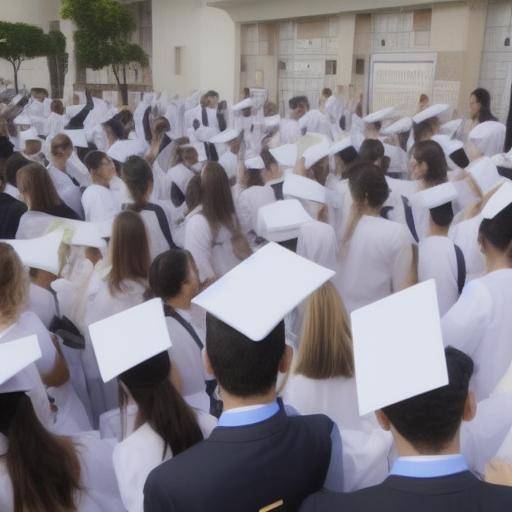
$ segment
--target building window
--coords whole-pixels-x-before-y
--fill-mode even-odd
[[[356,75],[364,75],[365,73],[365,60],[362,58],[357,58],[356,60],[355,71]]]
[[[286,63],[285,61],[279,61],[278,67],[280,71],[286,71],[287,68]]]
[[[175,47],[174,50],[174,74],[177,75],[181,75],[182,73],[182,51],[183,47]]]
[[[325,63],[325,74],[328,75],[336,75],[337,73],[337,61],[335,60],[326,60]]]

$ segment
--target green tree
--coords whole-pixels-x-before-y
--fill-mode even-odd
[[[71,19],[75,24],[77,29],[74,35],[76,56],[78,64],[98,71],[107,66],[111,67],[117,83],[124,104],[128,103],[127,71],[129,66],[137,63],[144,67],[148,65],[148,57],[140,46],[131,42],[131,36],[136,28],[135,21],[130,11],[123,5],[114,0],[62,0],[61,16],[65,19]]]
[[[26,60],[48,55],[50,48],[48,36],[44,33],[42,29],[33,25],[22,23],[12,23],[0,21],[0,57],[10,62],[13,68],[15,91],[19,92],[18,74],[21,64]]]
[[[50,77],[51,91],[51,98],[62,98],[64,91],[65,75],[67,71],[68,61],[68,55],[66,52],[66,39],[63,33],[59,31],[50,31],[48,35],[49,50],[47,58]]]

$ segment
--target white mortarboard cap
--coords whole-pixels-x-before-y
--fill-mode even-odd
[[[313,220],[309,215],[299,200],[295,199],[288,199],[277,201],[259,208],[257,222],[257,234],[261,237],[274,242],[280,242],[298,237],[300,226]]]
[[[200,306],[217,318],[253,341],[260,341],[268,335],[284,317],[306,298],[310,294],[332,277],[335,273],[308,260],[274,243],[269,243],[222,277],[193,299],[193,303]]]
[[[226,143],[231,141],[235,139],[240,136],[240,131],[236,129],[227,129],[210,138],[209,142],[214,144],[221,143]]]
[[[298,149],[296,144],[285,144],[269,150],[272,155],[279,164],[280,165],[290,167],[294,167],[297,161],[298,153]]]
[[[446,104],[437,104],[430,106],[415,115],[412,119],[414,123],[418,124],[429,119],[439,116],[446,112],[450,109],[450,105]]]
[[[500,122],[494,121],[485,121],[475,126],[468,134],[468,138],[483,155],[490,157],[498,153],[502,152],[506,134],[506,126]]]
[[[383,109],[376,111],[366,116],[361,119],[366,123],[373,123],[380,122],[390,117],[394,113],[395,109],[394,107],[388,107]]]
[[[254,104],[253,99],[251,98],[247,98],[232,106],[232,110],[235,111],[239,111],[243,110],[247,108],[252,108]]]
[[[408,132],[411,130],[413,123],[412,118],[408,117],[405,117],[398,120],[386,127],[381,130],[381,135],[390,135]]]
[[[303,155],[306,169],[310,168],[315,164],[330,154],[330,146],[329,142],[325,141],[317,144],[306,149]]]
[[[440,130],[440,134],[446,135],[452,138],[459,129],[462,123],[462,119],[455,119],[441,125]]]
[[[81,129],[77,129],[73,130],[63,130],[63,134],[67,135],[71,139],[73,146],[83,148],[88,148],[88,143],[86,135],[85,130]]]
[[[31,126],[32,122],[28,115],[24,112],[22,112],[13,121],[15,125],[22,125]]]
[[[350,136],[346,136],[340,140],[333,143],[330,148],[329,154],[331,155],[340,154],[340,156],[344,161],[348,163],[352,161],[356,158],[358,154],[356,149]]]
[[[166,323],[161,299],[154,299],[90,325],[89,330],[92,344],[102,379],[107,382],[122,373],[156,355],[169,349],[172,345]]]
[[[512,182],[509,180],[503,183],[495,193],[491,196],[482,210],[481,215],[484,219],[492,219],[511,204],[512,204]]]
[[[33,386],[33,380],[24,375],[23,370],[43,356],[39,347],[37,335],[32,335],[17,340],[0,343],[0,394],[9,393],[30,391]]]
[[[218,132],[214,127],[206,126],[202,126],[193,132],[196,139],[200,142],[209,142],[211,138],[215,136]]]
[[[503,180],[502,176],[499,173],[497,167],[489,157],[482,157],[477,160],[473,161],[467,169],[466,169],[469,173],[482,193],[485,194],[495,187],[499,182]]]
[[[447,135],[436,134],[431,139],[440,144],[446,157],[452,160],[454,164],[461,168],[465,169],[470,163],[464,148],[464,144],[460,140],[456,139],[452,139]]]
[[[70,245],[89,247],[94,247],[100,249],[106,248],[106,243],[102,236],[99,225],[91,222],[88,222],[63,218],[56,218],[54,222],[50,226],[50,230],[59,229],[64,229],[63,243]]]
[[[261,156],[258,156],[245,160],[245,169],[261,170],[265,169],[265,164]]]
[[[449,384],[436,293],[435,280],[428,280],[352,312],[351,317],[357,391],[360,415],[364,415],[390,405]]]
[[[26,130],[22,131],[19,132],[19,134],[20,140],[24,143],[27,141],[33,140],[37,140],[41,141],[42,140],[39,136],[35,128],[32,127]]]
[[[281,116],[277,113],[276,115],[264,117],[264,123],[266,127],[270,128],[279,125],[281,120]]]
[[[93,224],[96,226],[101,237],[102,238],[111,238],[113,226],[114,218],[113,218],[103,221],[94,222]]]
[[[421,205],[423,208],[432,209],[445,204],[450,203],[457,198],[458,195],[457,190],[451,181],[426,189],[415,194],[414,201]]]
[[[283,195],[313,201],[320,203],[325,204],[326,200],[326,188],[316,181],[293,173],[285,176],[283,187]]]
[[[41,237],[30,239],[23,239],[3,240],[3,242],[12,246],[17,253],[20,259],[25,266],[46,271],[55,275],[59,274],[60,267],[59,256],[59,250],[64,234],[64,230],[55,230]]]
[[[140,156],[141,150],[141,146],[139,140],[117,140],[107,151],[107,155],[111,158],[121,163],[125,163],[128,158],[132,156]]]
[[[512,168],[512,162],[507,155],[507,154],[502,153],[491,156],[491,159],[496,166],[505,168],[510,169]]]

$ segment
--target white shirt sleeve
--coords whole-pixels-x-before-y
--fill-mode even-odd
[[[443,337],[445,346],[452,346],[462,351],[471,356],[473,355],[483,337],[489,322],[492,310],[492,300],[486,286],[476,280],[470,282],[465,286],[459,299],[446,314],[442,319],[442,325]]]
[[[413,258],[412,245],[408,234],[405,227],[401,232],[397,240],[397,249],[392,269],[392,284],[394,292],[403,289],[406,284],[411,271]]]

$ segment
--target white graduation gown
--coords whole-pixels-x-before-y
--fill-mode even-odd
[[[65,115],[61,115],[54,112],[51,112],[45,122],[44,127],[44,133],[47,137],[47,140],[51,140],[54,136],[62,132],[69,121]]]
[[[164,441],[153,429],[148,423],[145,423],[115,447],[113,457],[114,467],[123,503],[128,512],[143,512],[143,490],[145,482],[150,472],[163,462],[172,458],[173,454],[169,448],[164,452]],[[217,422],[215,418],[201,411],[195,411],[198,424],[205,439],[209,437]]]
[[[299,233],[296,252],[297,255],[302,256],[322,266],[332,269],[336,269],[337,245],[336,235],[332,226],[323,222],[313,220],[313,221],[302,225],[299,229]]]
[[[160,254],[170,249],[169,244],[162,231],[156,214],[150,210],[141,210],[139,213],[145,225],[148,238],[150,256],[152,261]]]
[[[471,386],[475,393],[477,400],[483,400],[489,396],[505,373],[512,361],[512,345],[511,341],[512,325],[512,317],[510,307],[512,303],[512,269],[501,269],[487,274],[468,283],[465,287],[459,299],[442,319],[442,326],[444,342],[446,346],[450,345],[461,350],[471,356],[475,363],[475,371],[472,378]]]
[[[82,204],[85,215],[85,220],[89,222],[100,222],[113,219],[121,210],[121,206],[115,194],[109,188],[96,184],[92,184],[87,187],[82,196],[81,199]]]
[[[451,226],[449,232],[449,236],[456,245],[460,247],[464,255],[466,265],[467,277],[467,282],[481,276],[485,273],[485,258],[482,253],[478,241],[479,228],[482,220],[481,216],[477,215],[469,219],[464,220]]]
[[[244,234],[247,235],[251,232],[256,233],[259,208],[272,203],[276,201],[275,195],[273,190],[270,186],[265,185],[261,186],[252,186],[242,191],[238,197],[236,205],[241,228]]]
[[[168,351],[173,367],[177,369],[180,377],[181,389],[181,394],[185,397],[195,395],[200,401],[200,408],[206,412],[209,412],[210,400],[205,389],[205,378],[202,351],[188,332],[177,320],[172,317],[166,317],[166,322],[172,344]],[[185,320],[192,324],[192,319],[188,311],[178,310],[177,313],[181,315]],[[205,341],[204,333],[195,326],[193,326],[204,347]]]
[[[74,184],[69,175],[63,172],[52,165],[48,166],[48,172],[59,196],[63,202],[82,218],[83,218],[83,210],[81,202],[81,192],[79,187]]]
[[[280,140],[281,144],[295,144],[302,134],[299,123],[293,119],[281,119],[279,126],[279,130]]]
[[[234,253],[231,240],[232,236],[230,231],[226,227],[221,226],[216,236],[214,237],[207,220],[202,214],[200,208],[195,213],[187,217],[185,225],[185,235],[184,248],[190,251],[198,268],[200,281],[204,282],[207,279],[215,279],[220,277],[237,265],[241,261]]]
[[[438,303],[441,316],[445,314],[457,300],[459,295],[458,284],[458,273],[457,262],[454,243],[447,236],[427,236],[418,244],[418,280],[421,282],[431,279],[435,280],[436,284]]]
[[[406,283],[412,266],[412,242],[406,227],[398,223],[378,217],[364,215],[359,221],[350,241],[347,246],[340,249],[341,253],[338,258],[337,273],[333,281],[340,294],[348,312],[369,304],[400,290]]]
[[[49,328],[53,319],[57,314],[56,304],[55,299],[51,292],[42,287],[31,283],[29,289],[29,300],[27,310],[36,314],[47,329]]]
[[[221,155],[219,159],[219,163],[224,169],[229,179],[237,178],[238,172],[238,156],[228,149]]]
[[[124,512],[117,485],[112,460],[113,446],[107,441],[100,440],[95,432],[87,432],[71,437],[76,449],[80,464],[80,483],[83,490],[76,495],[77,512]],[[14,508],[11,480],[6,467],[5,460],[0,456],[0,511],[5,512],[13,512]],[[0,433],[0,455],[6,453],[8,446],[8,439]]]

